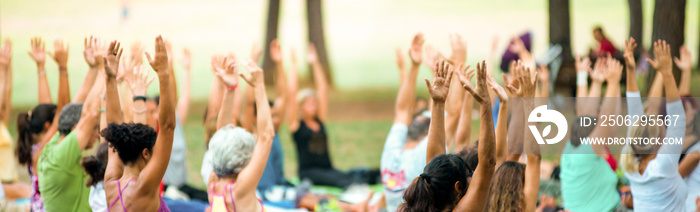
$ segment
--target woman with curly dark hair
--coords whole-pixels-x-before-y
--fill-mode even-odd
[[[163,39],[159,35],[156,39],[156,53],[153,59],[146,53],[151,66],[158,75],[160,90],[159,133],[149,126],[139,123],[122,123],[122,118],[116,81],[117,70],[121,53],[117,41],[111,43],[106,61],[107,84],[106,98],[107,106],[106,110],[108,126],[101,133],[110,146],[108,161],[104,179],[104,185],[109,211],[169,211],[159,194],[158,188],[166,170],[171,151],[176,120],[175,113],[175,89],[170,78],[171,74],[168,69],[168,57]]]

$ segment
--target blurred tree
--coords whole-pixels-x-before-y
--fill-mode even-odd
[[[327,54],[327,50],[325,44],[325,39],[323,26],[322,4],[321,0],[307,0],[307,15],[308,31],[309,41],[315,45],[319,59],[324,69],[326,79],[332,88],[333,85],[333,80]],[[311,71],[313,78],[313,73]]]
[[[275,64],[270,57],[270,44],[273,40],[277,38],[278,34],[279,16],[280,0],[268,0],[268,10],[266,32],[263,55],[264,54],[263,66],[263,70],[268,70],[264,72],[265,79],[266,85],[274,85],[275,81]],[[255,60],[259,58],[251,58]]]
[[[639,57],[640,53],[643,48],[643,19],[642,0],[628,0],[629,12],[629,22],[630,20],[629,37],[633,38],[637,41],[638,47],[635,49],[634,54],[636,61]]]
[[[668,42],[671,48],[671,53],[673,57],[679,57],[679,48],[684,44],[685,22],[685,16],[686,0],[655,0],[655,6],[653,18],[653,23],[652,42],[656,41],[660,39]],[[680,79],[680,71],[674,62],[673,67],[673,71],[677,84]],[[649,86],[653,80],[653,79],[656,74],[656,70],[650,70],[647,80]],[[653,57],[653,44],[649,51],[651,57]]]
[[[571,49],[570,20],[570,11],[569,0],[549,0],[549,41],[550,45],[559,45],[563,48],[561,54],[563,62],[557,76],[555,86],[563,88],[570,88],[575,91],[575,85],[576,73]]]

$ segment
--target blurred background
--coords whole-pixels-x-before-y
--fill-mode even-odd
[[[30,109],[37,103],[37,74],[35,65],[27,54],[32,36],[43,37],[50,52],[54,38],[61,37],[70,44],[69,69],[71,86],[74,94],[88,69],[82,54],[84,37],[94,35],[110,41],[117,39],[128,47],[134,42],[142,42],[151,53],[155,36],[160,34],[173,44],[178,81],[186,80],[179,60],[184,47],[192,51],[192,109],[185,127],[188,143],[188,165],[191,170],[199,170],[204,149],[202,115],[208,97],[209,81],[214,80],[209,60],[212,55],[232,52],[241,57],[247,57],[253,45],[265,48],[267,42],[276,37],[280,40],[288,66],[292,50],[303,62],[309,40],[313,40],[317,47],[326,51],[328,69],[333,83],[328,127],[332,159],[337,167],[344,169],[356,166],[378,167],[382,148],[393,117],[393,105],[398,86],[398,73],[395,63],[395,48],[400,47],[406,52],[414,33],[425,33],[426,43],[436,46],[445,56],[450,54],[449,33],[460,33],[468,43],[468,64],[487,59],[495,39],[498,64],[512,37],[527,32],[532,32],[532,51],[536,59],[545,56],[551,43],[563,46],[563,65],[555,85],[563,90],[573,83],[573,54],[585,55],[598,44],[592,36],[593,27],[600,26],[619,50],[625,39],[632,36],[647,50],[654,38],[670,40],[675,57],[681,44],[687,44],[696,65],[700,54],[700,13],[700,0],[443,0],[439,1],[417,0],[258,0],[62,0],[58,1],[36,0],[0,0],[0,38],[13,41],[13,114]],[[296,176],[296,157],[290,135],[283,129],[286,176]],[[52,60],[45,66],[54,99],[57,91],[58,68]],[[310,86],[309,66],[299,63],[302,87]],[[204,187],[198,172],[191,171],[189,178],[192,184]],[[418,97],[428,97],[423,83],[418,81]],[[427,67],[423,67],[419,79],[431,76]],[[698,96],[700,85],[693,83],[692,96]],[[158,85],[152,85],[148,95],[157,95]],[[16,139],[16,131],[13,121],[10,130]],[[696,73],[692,82],[700,82]]]

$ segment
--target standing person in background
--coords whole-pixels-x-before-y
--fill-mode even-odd
[[[334,168],[330,159],[325,123],[327,121],[328,105],[328,94],[329,86],[325,79],[323,70],[314,46],[310,43],[308,51],[308,60],[311,64],[316,87],[316,91],[309,89],[305,89],[296,94],[296,102],[290,102],[288,109],[288,128],[291,133],[295,143],[299,165],[299,177],[302,179],[308,179],[317,185],[324,185],[342,188],[347,188],[354,183],[367,184],[365,183],[374,184],[379,177],[379,170],[372,171],[357,169],[348,173],[340,171]],[[297,75],[290,75],[290,87],[288,93],[293,94],[297,92]],[[297,119],[297,108],[301,110],[301,120]]]
[[[608,56],[607,55],[609,54],[615,57],[617,57],[618,51],[615,47],[615,46],[609,39],[600,26],[596,26],[593,30],[593,36],[594,38],[598,43],[597,49],[591,49],[589,53],[589,57],[593,58],[590,60],[595,61],[595,58]]]

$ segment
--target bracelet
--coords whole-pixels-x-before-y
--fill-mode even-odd
[[[103,113],[107,111],[103,108],[99,108],[101,109],[98,109],[98,112]]]
[[[143,96],[134,96],[133,99],[134,102],[138,100],[141,100],[145,102],[147,99],[147,97]]]
[[[68,75],[67,71],[59,71],[59,74],[62,76],[68,77]]]
[[[584,72],[586,71],[582,72],[577,72],[577,86],[580,86],[587,85],[588,81],[588,76],[589,76],[588,72]]]
[[[142,110],[138,111],[134,108],[132,109],[134,113],[141,114],[146,112],[147,110],[147,108],[145,108]]]
[[[229,87],[225,87],[226,90],[231,91],[236,89],[238,85],[239,84],[235,84],[235,85]]]
[[[37,74],[40,76],[42,76],[46,75],[46,71],[44,70],[45,71],[41,71]]]

